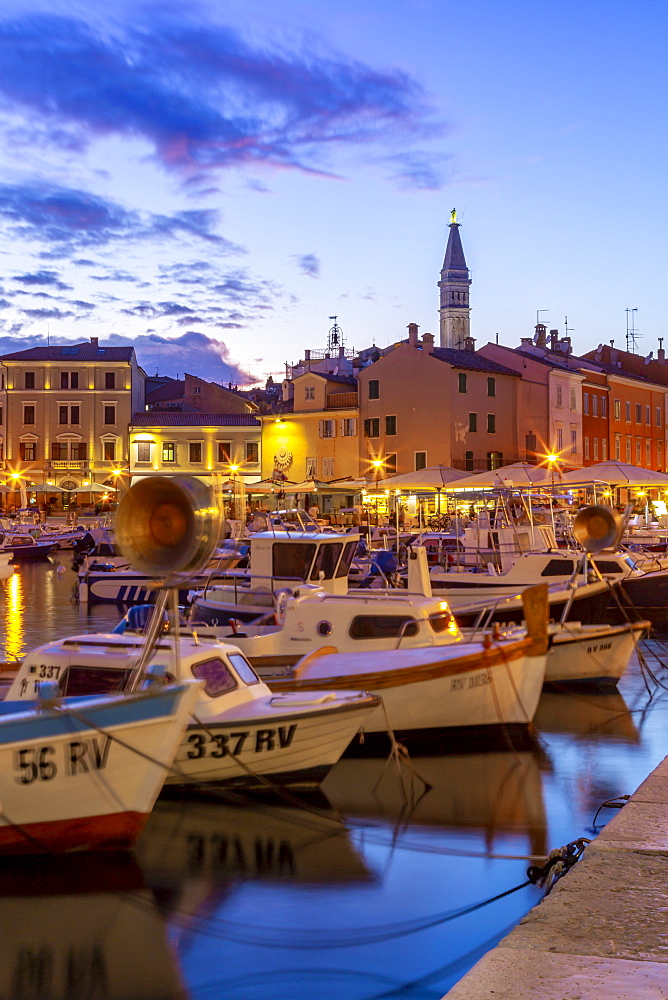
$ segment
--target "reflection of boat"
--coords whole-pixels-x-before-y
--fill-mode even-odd
[[[116,1000],[183,1000],[185,993],[166,935],[164,922],[132,856],[108,855],[102,866],[94,855],[74,855],[54,861],[47,858],[13,861],[10,870],[0,866],[0,920],[3,930],[0,939],[0,996],[19,1000],[84,1000],[95,997]]]
[[[575,692],[563,691],[557,692],[543,691],[534,720],[534,725],[538,732],[571,734],[578,736],[596,736],[611,737],[632,743],[640,742],[640,734],[623,696],[616,690],[608,690],[600,692]]]
[[[138,853],[143,869],[153,877],[175,876],[274,880],[279,879],[320,884],[370,880],[371,875],[362,858],[351,845],[347,831],[340,826],[334,813],[331,820],[310,815],[302,810],[263,802],[251,809],[220,801],[188,801],[163,797],[157,804],[138,844]]]
[[[0,704],[0,851],[21,854],[132,846],[156,800],[179,747],[202,686],[192,681],[135,694],[72,699],[64,702],[56,698],[57,684],[44,685],[54,689],[36,703],[5,701]]]
[[[500,752],[447,754],[440,756],[422,756],[414,760],[416,778],[408,768],[402,768],[401,778],[384,760],[371,758],[345,759],[338,763],[322,787],[333,806],[348,816],[437,827],[445,827],[482,832],[489,849],[499,835],[527,836],[531,855],[546,854],[546,818],[542,790],[539,752]],[[421,778],[431,786],[426,789]]]

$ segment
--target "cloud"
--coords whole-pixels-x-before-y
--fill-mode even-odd
[[[242,165],[261,165],[328,174],[328,149],[373,145],[391,154],[400,139],[403,147],[434,136],[440,129],[428,120],[430,112],[423,89],[408,74],[396,69],[382,71],[320,47],[311,37],[298,52],[244,39],[238,32],[213,22],[205,23],[163,6],[157,18],[152,10],[144,23],[137,17],[123,30],[101,32],[73,17],[42,13],[21,16],[0,22],[0,98],[14,115],[5,140],[16,148],[30,145],[80,152],[96,139],[110,136],[147,141],[161,166],[197,186],[206,182],[211,169]]]
[[[58,290],[71,290],[71,286],[61,281],[56,271],[42,270],[33,273],[29,273],[15,276],[11,279],[18,283],[28,286],[49,286]]]
[[[256,379],[232,360],[227,345],[222,341],[195,331],[188,331],[177,337],[169,338],[153,333],[130,337],[114,334],[103,341],[110,346],[134,346],[140,364],[150,375],[155,372],[175,376],[187,372],[209,380],[226,383],[251,384]]]
[[[316,278],[320,278],[320,260],[314,253],[300,255],[293,255],[292,259],[296,261],[299,268],[303,274]]]
[[[220,236],[213,230],[218,221],[218,213],[211,210],[182,211],[169,215],[158,214],[126,208],[116,202],[85,191],[60,186],[40,180],[21,184],[0,184],[0,222],[4,221],[11,236],[59,245],[61,253],[63,244],[73,252],[78,249],[101,247],[113,241],[129,241],[171,239],[189,237],[215,244],[218,253],[229,254],[243,252],[242,248]]]

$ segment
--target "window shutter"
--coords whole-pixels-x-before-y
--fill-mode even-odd
[[[324,437],[324,429],[325,421],[320,419],[319,424],[319,435],[321,438]]]

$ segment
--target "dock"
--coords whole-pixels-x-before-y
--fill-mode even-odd
[[[447,1000],[594,1000],[665,1000],[668,995],[668,789],[668,756],[644,781],[621,810],[586,848],[581,859],[494,949],[485,955],[446,995]]]

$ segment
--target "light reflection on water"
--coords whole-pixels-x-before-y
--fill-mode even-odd
[[[345,758],[333,769],[307,810],[286,802],[252,804],[242,795],[218,794],[209,800],[160,798],[137,848],[144,889],[137,897],[146,920],[130,922],[131,940],[118,928],[119,956],[168,956],[173,947],[181,970],[165,965],[170,982],[155,980],[154,998],[181,997],[179,976],[191,1000],[253,1000],[264,995],[292,1000],[362,1000],[391,995],[407,1000],[437,1000],[543,896],[532,886],[473,912],[463,910],[523,882],[529,858],[592,832],[592,820],[602,801],[632,791],[664,756],[668,692],[659,687],[651,701],[636,660],[616,691],[543,694],[536,718],[537,739],[526,748],[417,756],[400,771],[376,758]],[[90,614],[70,601],[73,573],[60,573],[52,563],[23,567],[4,586],[4,653],[17,655],[41,642],[70,633],[114,626],[122,611],[113,607],[94,607]],[[52,971],[72,953],[71,926],[54,918],[43,897],[41,880],[24,879],[21,924],[32,932],[0,936],[0,969],[21,971],[21,994],[0,978],[0,994],[40,999],[39,953],[53,955]],[[103,942],[82,956],[80,981],[53,979],[50,1000],[79,1000],[92,985],[91,971],[118,969],[109,997],[137,997],[132,975],[142,958],[122,963],[106,954]],[[59,912],[71,911],[78,927],[91,915],[91,943],[96,917],[123,911],[125,896],[110,890],[107,864],[99,864],[100,891],[87,903],[77,896],[58,898]],[[14,912],[16,900],[0,881],[0,912]],[[668,686],[666,671],[654,664],[661,681]],[[615,814],[605,809],[600,824]]]

